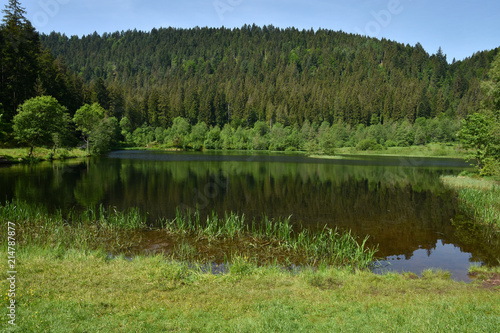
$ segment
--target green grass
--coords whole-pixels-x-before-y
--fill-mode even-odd
[[[444,184],[449,187],[455,189],[458,193],[459,207],[462,212],[473,219],[477,222],[493,226],[500,231],[500,186],[498,182],[490,179],[465,177],[460,177],[446,176],[441,178]]]
[[[32,161],[56,159],[57,160],[62,159],[82,157],[86,157],[87,155],[85,151],[77,148],[70,149],[62,148],[57,149],[54,154],[53,149],[39,148],[35,148],[33,152]],[[12,162],[21,162],[28,161],[29,148],[11,148],[13,149],[0,148],[0,157],[3,157]]]
[[[427,271],[420,279],[411,274],[390,274],[379,276],[369,272],[330,268],[308,269],[293,274],[273,267],[258,267],[250,259],[236,258],[228,273],[221,275],[208,274],[179,262],[166,261],[163,256],[139,256],[130,261],[122,257],[110,259],[102,252],[85,252],[73,250],[62,252],[52,249],[21,248],[18,253],[17,310],[17,332],[157,332],[180,331],[207,332],[448,332],[496,332],[500,325],[499,286],[484,285],[480,280],[470,284],[451,281],[445,273]],[[5,317],[0,324],[1,331],[8,331]],[[1,279],[0,288],[7,290],[7,279]],[[2,259],[1,270],[6,271],[6,261]],[[8,297],[3,296],[2,307],[7,305]],[[6,258],[7,254],[2,246],[1,257]]]

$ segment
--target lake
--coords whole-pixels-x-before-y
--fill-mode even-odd
[[[372,156],[346,156],[336,159],[316,159],[297,154],[237,153],[206,152],[202,153],[147,151],[114,151],[105,157],[30,165],[17,165],[0,168],[0,200],[16,199],[45,205],[51,210],[81,208],[100,203],[121,210],[135,206],[147,213],[151,224],[159,217],[174,218],[176,209],[199,209],[203,216],[215,211],[220,215],[231,210],[245,215],[247,219],[260,218],[264,214],[271,218],[288,217],[299,226],[311,228],[337,227],[343,230],[351,230],[362,239],[370,234],[369,245],[379,245],[377,256],[384,259],[377,272],[392,270],[420,273],[426,268],[440,268],[451,271],[453,279],[468,281],[467,269],[473,264],[494,264],[500,256],[499,240],[486,237],[484,232],[458,213],[457,194],[441,185],[440,175],[456,175],[469,166],[461,160],[437,158],[407,158]]]

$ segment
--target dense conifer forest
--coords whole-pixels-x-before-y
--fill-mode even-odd
[[[413,124],[417,118],[447,117],[453,119],[462,118],[478,110],[481,97],[480,81],[484,80],[492,61],[498,50],[479,52],[464,60],[448,62],[441,49],[431,56],[420,44],[410,46],[383,39],[379,40],[346,33],[327,30],[299,30],[292,28],[282,29],[271,26],[260,27],[247,25],[240,29],[210,28],[177,29],[173,28],[154,29],[149,32],[131,30],[100,35],[96,33],[81,38],[57,33],[41,36],[41,43],[57,57],[62,57],[66,63],[90,88],[89,94],[119,119],[126,115],[133,128],[143,125],[170,127],[177,116],[185,117],[192,126],[202,120],[209,126],[231,124],[252,127],[257,120],[264,121],[271,125],[277,121],[285,126],[302,125],[306,120],[318,123],[327,121],[331,124],[341,122],[352,126],[406,120]]]

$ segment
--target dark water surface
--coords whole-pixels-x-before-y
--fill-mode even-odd
[[[468,166],[463,161],[451,159],[376,157],[345,157],[341,159],[314,159],[299,155],[284,155],[225,153],[180,153],[141,151],[116,151],[103,158],[39,164],[31,166],[22,165],[0,168],[0,200],[16,199],[42,204],[53,210],[85,207],[94,204],[110,205],[122,209],[135,206],[149,213],[150,222],[159,217],[174,217],[176,207],[198,208],[203,216],[214,210],[221,215],[227,211],[244,213],[247,219],[258,218],[265,214],[270,217],[292,216],[292,222],[312,228],[327,226],[351,230],[362,238],[369,233],[371,245],[379,245],[378,257],[386,258],[387,265],[380,270],[410,271],[419,273],[428,268],[440,268],[451,271],[455,280],[467,280],[467,270],[471,264],[495,263],[500,254],[497,240],[487,239],[482,230],[471,226],[470,221],[458,215],[456,194],[442,186],[439,180],[440,175],[456,175]]]

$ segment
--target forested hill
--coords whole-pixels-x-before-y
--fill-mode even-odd
[[[178,29],[172,28],[154,29],[150,32],[130,31],[99,35],[97,33],[80,38],[67,36],[56,33],[41,36],[42,42],[56,56],[62,56],[70,68],[92,85],[97,101],[119,118],[126,115],[136,127],[146,122],[152,126],[170,126],[176,116],[186,117],[193,124],[203,120],[209,125],[233,122],[251,126],[256,120],[277,121],[285,125],[301,124],[305,120],[320,122],[326,120],[331,123],[342,121],[351,125],[407,119],[412,122],[419,117],[431,118],[442,115],[461,118],[478,109],[481,91],[479,82],[485,78],[493,58],[499,50],[480,52],[463,61],[449,63],[441,50],[430,56],[420,45],[410,46],[387,40],[379,40],[346,33],[327,30],[278,29],[272,26],[258,27],[254,25],[239,29],[211,28]]]

